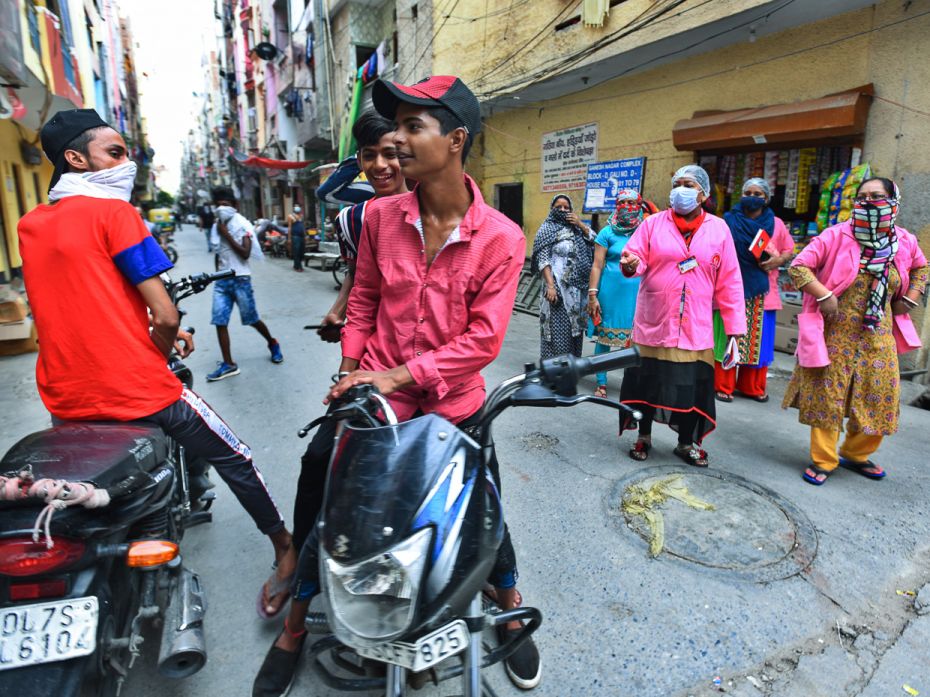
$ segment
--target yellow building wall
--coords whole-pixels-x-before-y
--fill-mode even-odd
[[[434,74],[457,74],[479,94],[512,89],[526,83],[527,77],[556,64],[564,57],[591,46],[600,39],[612,38],[600,51],[591,54],[573,66],[580,67],[607,56],[631,50],[646,42],[653,42],[743,11],[766,4],[770,0],[719,0],[694,4],[685,12],[663,12],[663,4],[652,0],[629,0],[611,9],[602,27],[577,25],[555,32],[554,27],[581,13],[580,3],[563,0],[536,0],[506,3],[489,3],[485,0],[458,0],[451,14],[445,2],[433,2],[433,24],[437,29]],[[630,31],[643,22],[648,22],[648,28]]]
[[[23,161],[19,144],[23,135],[29,140],[33,140],[37,136],[34,132],[23,129],[22,134],[11,120],[0,120],[0,200],[7,246],[10,253],[10,265],[15,269],[22,265],[18,244],[17,225],[20,218],[21,206],[17,192],[17,183],[23,198],[23,213],[27,212],[40,203],[47,201],[47,189],[53,170],[52,166],[44,157],[41,166],[30,166]],[[0,246],[0,272],[8,272],[3,246]],[[40,187],[37,198],[33,174],[38,173]]]
[[[524,186],[524,219],[529,251],[537,228],[547,214],[552,194],[541,191],[541,134],[590,122],[599,123],[597,161],[647,156],[643,195],[666,208],[672,172],[695,159],[692,153],[676,151],[671,141],[674,123],[701,110],[728,110],[809,99],[875,82],[878,96],[909,105],[913,112],[877,98],[871,108],[863,155],[878,174],[895,178],[930,172],[930,64],[909,59],[926,52],[926,36],[930,34],[930,15],[875,31],[871,30],[928,12],[930,0],[917,0],[905,11],[901,3],[887,0],[876,7],[858,11],[691,58],[610,82],[554,100],[489,115],[482,136],[476,144],[469,170],[477,175],[487,201],[494,201],[494,184],[522,182]],[[580,207],[583,190],[566,191]]]

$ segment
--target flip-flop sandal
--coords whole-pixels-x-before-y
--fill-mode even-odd
[[[651,442],[643,439],[638,439],[634,445],[629,451],[629,457],[634,460],[642,462],[648,459],[648,456],[651,449]]]
[[[819,486],[823,485],[832,473],[832,470],[825,470],[815,465],[810,465],[802,474],[802,478],[807,482],[815,486]],[[812,477],[808,474],[807,469],[815,473],[815,477]],[[818,479],[819,476],[823,476],[823,479]]]
[[[674,454],[688,464],[695,467],[705,468],[709,465],[707,452],[700,448],[696,448],[691,445],[686,448],[676,447],[673,451]]]
[[[730,403],[734,401],[734,399],[732,395],[717,391],[715,394],[715,400],[726,403]]]
[[[869,479],[876,480],[882,479],[888,474],[880,466],[869,460],[863,463],[850,460],[846,458],[840,457],[839,462],[840,466],[845,468]],[[878,473],[866,471],[866,468],[879,469]]]
[[[277,563],[272,563],[272,573],[260,589],[256,601],[256,611],[260,618],[267,620],[277,617],[284,609],[288,604],[290,592],[296,573],[296,572],[283,579],[279,578],[277,574]],[[267,598],[270,601],[282,594],[287,594],[276,611],[269,613],[266,609],[264,600],[267,587]]]
[[[766,393],[765,395],[757,396],[751,396],[749,397],[755,401],[762,403],[765,403],[769,401],[769,397]]]
[[[601,398],[607,398],[607,390],[606,386],[599,386],[594,390],[593,396]]]

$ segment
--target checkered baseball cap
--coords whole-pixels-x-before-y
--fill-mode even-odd
[[[395,118],[398,104],[402,102],[427,107],[443,107],[454,114],[472,139],[481,129],[480,106],[478,100],[468,87],[457,76],[432,76],[412,85],[402,85],[398,83],[379,80],[374,83],[372,94],[373,105],[378,113],[389,119]]]

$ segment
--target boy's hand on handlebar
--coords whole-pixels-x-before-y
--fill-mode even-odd
[[[372,371],[354,370],[340,380],[330,390],[323,403],[328,404],[333,400],[339,398],[350,388],[362,384],[373,384],[381,394],[386,396],[415,382],[405,364],[404,365],[387,371]]]
[[[177,335],[174,345],[174,349],[181,358],[187,358],[195,349],[193,335],[183,329],[179,329]]]

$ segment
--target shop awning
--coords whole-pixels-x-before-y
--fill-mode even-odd
[[[782,148],[824,145],[847,141],[864,134],[874,88],[870,85],[812,100],[733,111],[698,112],[691,118],[678,121],[673,128],[673,143],[679,151],[711,151],[718,152],[771,149],[775,146]]]

